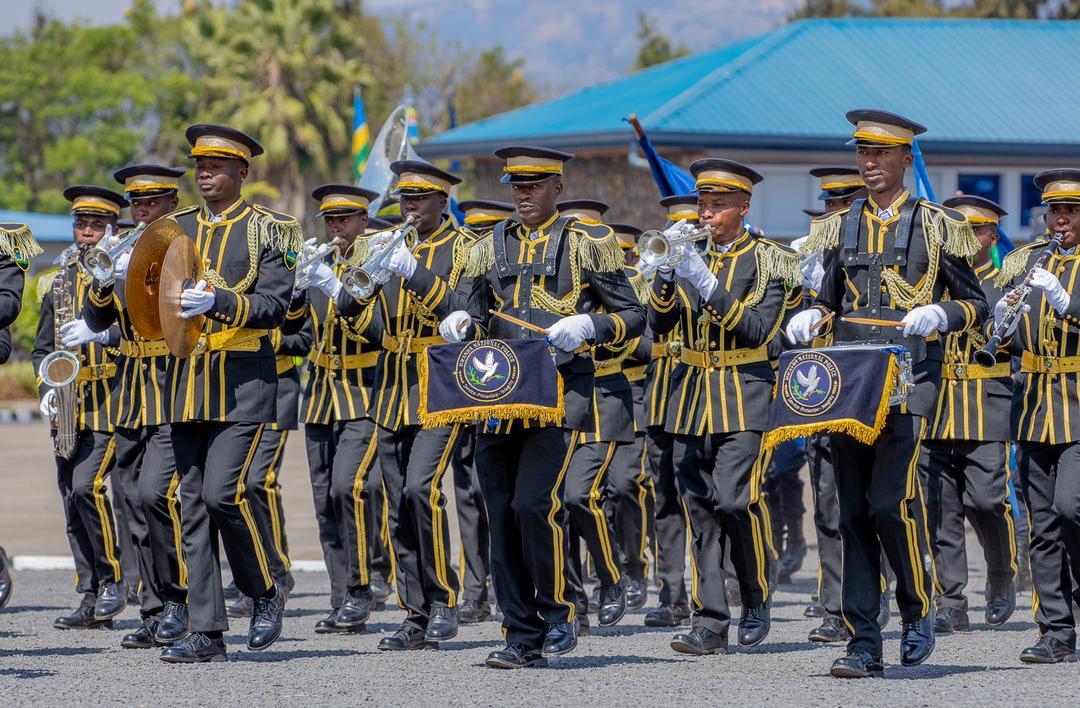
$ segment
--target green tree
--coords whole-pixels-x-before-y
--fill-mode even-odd
[[[638,27],[635,34],[639,42],[639,47],[633,69],[635,71],[688,55],[690,51],[683,45],[674,46],[666,36],[658,33],[649,15],[639,10],[637,14]]]

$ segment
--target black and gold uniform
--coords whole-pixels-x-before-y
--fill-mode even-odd
[[[651,327],[658,336],[676,332],[682,343],[670,377],[665,430],[675,436],[673,452],[679,489],[691,539],[693,631],[674,638],[672,648],[687,653],[710,653],[726,648],[730,612],[721,570],[725,548],[730,552],[744,610],[739,632],[740,644],[753,645],[763,640],[769,629],[768,601],[771,558],[762,483],[769,459],[760,442],[767,429],[774,377],[769,348],[783,321],[789,282],[797,271],[797,260],[791,252],[743,231],[722,246],[712,242],[702,255],[692,250],[686,261],[700,260],[715,287],[703,294],[688,278],[660,270],[653,282],[649,314]],[[753,186],[763,178],[754,170],[729,160],[705,159],[691,164],[699,192],[740,198],[727,208],[748,208]],[[699,201],[699,213],[715,210]]]
[[[76,334],[70,349],[79,358],[80,368],[74,386],[77,443],[71,458],[56,456],[59,488],[67,522],[67,534],[76,565],[76,590],[84,595],[81,608],[69,617],[58,618],[53,626],[67,628],[100,626],[125,608],[126,598],[113,512],[105,482],[115,462],[114,413],[116,402],[113,389],[119,331],[115,326],[98,335],[91,333],[80,315],[90,296],[90,279],[78,266],[78,255],[103,237],[107,228],[114,225],[127,200],[109,189],[76,185],[65,190],[65,196],[72,204],[76,245],[65,251],[59,270],[39,279],[38,290],[41,310],[33,356],[41,397],[55,395],[41,379],[40,366],[47,355],[56,350],[56,330]],[[66,283],[67,304],[57,313],[55,299],[61,282]]]
[[[852,634],[847,654],[833,665],[834,676],[867,675],[881,670],[882,639],[878,621],[880,593],[880,552],[882,548],[897,577],[897,599],[902,615],[901,655],[904,666],[922,662],[933,649],[931,588],[932,568],[923,497],[917,473],[920,445],[934,412],[941,379],[942,346],[938,332],[960,331],[983,323],[987,304],[967,258],[975,253],[978,244],[962,213],[910,196],[900,185],[900,195],[890,204],[878,204],[873,197],[813,221],[804,251],[824,253],[824,276],[814,306],[803,315],[833,313],[838,317],[819,330],[820,336],[832,333],[834,344],[857,342],[895,343],[907,347],[912,354],[915,382],[903,405],[894,406],[876,443],[866,446],[843,434],[831,434],[830,443],[838,493],[843,554],[842,615]],[[847,113],[863,160],[877,171],[894,152],[879,156],[878,151],[910,150],[915,134],[926,129],[906,119],[885,112],[860,110]],[[927,334],[903,336],[900,329],[847,323],[840,318],[850,315],[899,321],[909,316],[909,329]]]
[[[167,347],[164,340],[149,341],[136,332],[127,313],[126,297],[122,279],[118,287],[115,278],[105,281],[93,280],[91,293],[84,305],[83,315],[91,329],[101,332],[118,325],[120,336],[116,381],[116,404],[114,410],[116,466],[112,474],[116,487],[122,491],[119,506],[125,506],[140,575],[140,611],[147,637],[125,638],[124,646],[139,648],[172,642],[186,631],[186,568],[183,560],[178,488],[180,480],[173,456],[168,415],[172,406],[166,389]],[[113,177],[123,185],[128,200],[174,198],[184,170],[155,165],[135,165],[118,170]],[[162,627],[162,615],[169,615]]]
[[[214,214],[208,206],[185,208],[170,215],[190,236],[205,266],[212,297],[208,303],[196,287],[187,289],[180,296],[186,313],[206,312],[203,331],[193,352],[187,358],[170,358],[166,379],[171,410],[171,438],[180,477],[184,547],[189,573],[190,638],[164,651],[162,659],[174,661],[210,660],[225,653],[217,634],[228,629],[215,534],[220,537],[239,592],[256,599],[247,645],[253,650],[268,647],[280,633],[283,599],[276,589],[260,535],[244,487],[264,430],[274,422],[277,409],[277,368],[273,334],[283,324],[290,301],[297,255],[303,243],[300,224],[291,217],[245,201],[238,193],[249,162],[263,150],[255,140],[233,128],[198,124],[187,131],[198,179],[203,174],[230,181],[236,200]]]
[[[937,616],[934,631],[945,632],[968,629],[967,598],[964,593],[968,575],[964,518],[971,524],[982,547],[987,569],[986,602],[988,624],[999,625],[1007,620],[1015,607],[1015,585],[1017,568],[1013,511],[1009,501],[1008,464],[1009,419],[1012,394],[1012,376],[1009,353],[1004,347],[997,353],[997,364],[989,369],[973,363],[972,354],[983,346],[993,320],[979,328],[950,334],[945,337],[942,384],[932,425],[928,427],[920,462],[920,474],[925,485],[930,537],[935,559]],[[964,214],[985,246],[972,263],[988,304],[997,302],[1003,294],[994,281],[1000,275],[989,254],[996,237],[998,220],[1007,213],[996,203],[974,195],[948,199],[942,204]]]
[[[1021,353],[1020,371],[1014,389],[1011,429],[1019,448],[1019,469],[1030,525],[1030,560],[1034,592],[1034,616],[1039,628],[1039,642],[1023,651],[1020,660],[1032,663],[1051,663],[1075,659],[1076,635],[1073,604],[1080,593],[1080,436],[1080,397],[1077,393],[1080,376],[1080,259],[1077,249],[1077,236],[1080,232],[1080,169],[1064,169],[1041,172],[1034,178],[1048,207],[1047,224],[1050,231],[1064,234],[1061,246],[1049,259],[1044,268],[1031,276],[1032,289],[1012,340],[1014,351]],[[1048,236],[1010,253],[1003,261],[997,284],[1006,291],[1022,283],[1048,245]],[[994,315],[999,316],[1000,301]]]

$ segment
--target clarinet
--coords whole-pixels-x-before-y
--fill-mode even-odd
[[[996,352],[1006,334],[1013,326],[1016,319],[1020,317],[1025,303],[1031,291],[1030,281],[1034,269],[1044,267],[1052,256],[1059,248],[1065,234],[1061,232],[1055,232],[1047,245],[1039,254],[1035,262],[1020,285],[1009,293],[1010,296],[1018,294],[1014,302],[1006,307],[1004,315],[984,347],[974,353],[973,358],[976,363],[988,369],[996,364]]]

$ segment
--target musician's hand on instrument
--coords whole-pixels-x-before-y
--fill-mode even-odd
[[[798,313],[792,317],[787,326],[785,333],[790,342],[794,344],[803,343],[809,343],[813,339],[815,327],[824,317],[820,310],[815,308],[811,308]]]
[[[711,273],[709,267],[697,249],[690,246],[687,250],[684,259],[675,267],[675,273],[689,282],[698,292],[702,300],[709,300],[717,284],[716,276]]]
[[[1014,305],[1018,300],[1020,293],[1014,290],[998,300],[994,307],[994,330],[996,331],[1004,320],[1010,307]],[[1021,317],[1019,316],[1030,311],[1030,306],[1024,303],[1020,309],[1017,316],[1013,318],[1007,330],[1002,335],[1003,338],[1012,335],[1018,327]]]
[[[805,289],[816,293],[820,290],[822,279],[823,281],[824,271],[820,253],[811,253],[807,254],[800,254],[800,268],[803,278],[803,286]]]
[[[458,310],[451,313],[444,319],[440,323],[438,329],[441,336],[448,342],[455,343],[463,341],[466,337],[472,322],[471,316],[465,310]]]
[[[39,409],[43,417],[47,420],[56,414],[58,407],[55,390],[49,387],[42,397],[39,405]]]
[[[192,287],[181,291],[180,303],[183,309],[181,316],[186,319],[207,313],[215,303],[216,296],[213,290],[207,291],[207,280],[201,280]]]
[[[72,349],[83,344],[92,343],[106,344],[108,340],[109,335],[107,330],[99,333],[92,331],[83,319],[68,322],[61,326],[61,343],[64,348]]]
[[[120,281],[125,279],[127,270],[131,256],[131,249],[125,251],[116,258],[114,262],[114,272],[113,277],[114,281]]]
[[[927,337],[935,331],[943,331],[947,326],[947,317],[943,309],[937,305],[927,305],[917,307],[908,312],[900,322],[904,325],[903,336],[913,336]]]
[[[337,275],[332,267],[321,261],[311,264],[305,272],[308,278],[307,288],[317,288],[322,291],[325,296],[333,300],[341,290],[341,279]]]
[[[595,329],[590,315],[579,314],[561,318],[548,328],[547,341],[554,346],[568,352],[573,352],[587,340],[595,336]]]
[[[407,280],[412,277],[417,265],[417,260],[408,247],[401,241],[391,254],[385,264],[385,269]]]
[[[1037,267],[1032,270],[1029,282],[1032,287],[1043,291],[1047,301],[1059,314],[1063,314],[1067,308],[1071,297],[1068,292],[1062,285],[1058,278],[1048,271],[1041,267]]]

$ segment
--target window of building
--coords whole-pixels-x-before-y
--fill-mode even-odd
[[[1022,174],[1021,179],[1020,191],[1021,197],[1021,225],[1026,227],[1032,225],[1031,217],[1032,210],[1042,206],[1041,190],[1033,184],[1034,174]],[[1041,232],[1041,223],[1038,228]]]
[[[957,190],[965,194],[979,196],[1000,204],[1001,184],[1001,178],[999,174],[982,174],[960,173],[957,179]]]

